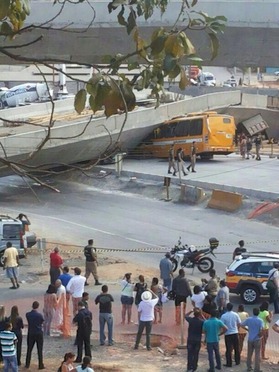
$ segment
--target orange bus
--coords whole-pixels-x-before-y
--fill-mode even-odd
[[[192,142],[196,141],[197,153],[200,157],[209,159],[218,154],[227,155],[235,151],[235,124],[234,117],[211,111],[201,113],[193,113],[181,116],[175,117],[165,122],[153,131],[140,147],[143,154],[149,156],[161,158],[168,158],[169,150],[171,145],[175,144],[175,153],[178,148],[182,148],[185,156],[190,156]]]

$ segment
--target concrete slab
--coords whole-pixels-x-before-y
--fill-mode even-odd
[[[227,156],[216,156],[213,160],[207,161],[197,161],[196,173],[189,173],[181,178],[172,176],[171,184],[182,184],[180,183],[200,187],[206,190],[218,189],[233,192],[237,192],[248,197],[252,197],[262,200],[270,200],[274,201],[279,199],[279,158],[271,158],[267,155],[263,155],[261,161],[257,161],[253,159],[242,160],[240,156],[235,154]],[[163,182],[168,170],[168,163],[166,160],[150,159],[143,159],[139,160],[129,159],[124,159],[121,175],[129,177],[136,177],[142,179],[153,181]],[[112,164],[103,166],[102,169],[115,170],[115,165]]]

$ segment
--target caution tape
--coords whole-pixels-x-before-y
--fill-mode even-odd
[[[97,247],[93,247],[99,252],[120,252],[141,253],[141,252],[148,253],[156,253],[160,254],[168,252],[175,247],[166,247],[160,246],[162,247],[148,247],[126,248],[128,249],[119,248]],[[61,247],[62,246],[69,246],[78,248],[80,249],[74,249],[66,250],[60,249],[61,252],[70,253],[83,253],[85,248],[79,245],[48,241],[46,238],[46,243]],[[273,240],[264,240],[250,241],[246,242],[246,246],[256,244],[273,244],[279,242],[278,238]],[[222,243],[222,247],[234,247],[237,245],[230,243]],[[218,247],[214,250],[214,254],[222,255],[223,254],[227,254],[230,252],[220,252],[220,250],[217,251]],[[196,249],[208,248],[208,245],[195,245]],[[49,252],[53,250],[53,248],[48,248],[44,251]]]

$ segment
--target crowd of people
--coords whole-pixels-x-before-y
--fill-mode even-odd
[[[134,346],[135,351],[139,348],[142,335],[145,329],[147,351],[151,351],[151,334],[153,324],[162,323],[164,303],[170,298],[174,299],[175,323],[180,326],[186,319],[188,326],[187,347],[188,351],[187,372],[197,371],[202,340],[206,344],[209,364],[209,372],[222,369],[219,346],[220,335],[224,334],[226,352],[225,356],[226,360],[225,367],[232,367],[234,363],[239,366],[243,357],[243,344],[247,335],[247,355],[246,362],[248,371],[260,372],[260,363],[267,358],[266,347],[273,316],[268,302],[263,302],[259,308],[254,308],[252,317],[248,315],[243,305],[239,306],[236,312],[232,310],[234,306],[230,300],[230,293],[225,281],[218,278],[214,269],[209,271],[209,278],[201,280],[200,285],[191,286],[185,274],[184,269],[180,269],[178,275],[174,276],[169,252],[159,263],[160,278],[154,277],[149,284],[142,274],[134,281],[131,273],[126,273],[120,282],[121,324],[131,324],[134,305],[136,309],[138,329]],[[33,302],[31,311],[26,313],[27,328],[27,349],[25,363],[25,369],[30,368],[33,347],[36,343],[38,354],[38,369],[45,369],[43,353],[44,338],[54,335],[71,337],[74,324],[76,328],[75,343],[78,354],[66,353],[59,369],[63,372],[70,371],[93,371],[90,365],[92,356],[91,352],[92,314],[89,308],[89,293],[84,291],[92,272],[96,286],[100,285],[96,266],[87,265],[88,262],[97,262],[97,255],[93,245],[93,240],[89,240],[87,245],[84,249],[85,261],[85,277],[79,267],[75,267],[71,275],[69,266],[63,265],[64,261],[57,246],[50,255],[50,283],[44,295],[42,305],[37,301]],[[17,371],[22,362],[22,331],[24,323],[17,306],[12,306],[9,317],[5,315],[5,306],[0,306],[0,357],[4,362],[4,371]],[[112,307],[115,298],[110,294],[108,286],[104,284],[94,301],[99,307],[99,346],[114,346],[114,321]],[[273,282],[277,289],[273,295],[275,313],[278,313],[279,264],[275,263],[269,274],[269,280]],[[271,326],[275,332],[279,333],[279,320]],[[92,249],[95,261],[86,261]],[[244,249],[244,242],[240,240],[238,249]],[[191,310],[187,312],[186,303],[191,304]],[[255,366],[253,370],[252,365],[253,354]],[[107,336],[104,328],[107,327]],[[72,312],[70,307],[72,301]]]
[[[261,159],[260,151],[262,147],[263,147],[261,134],[258,134],[256,137],[252,138],[243,133],[239,136],[238,140],[240,152],[242,159],[250,159],[250,157],[256,160],[260,161]],[[255,146],[255,150],[256,154],[252,154],[253,143]]]

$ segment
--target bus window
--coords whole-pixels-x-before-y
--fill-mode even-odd
[[[223,123],[228,124],[232,123],[231,122],[231,119],[229,118],[223,118]]]
[[[188,136],[189,121],[181,121],[177,122],[175,130],[175,136],[180,137],[184,136]]]
[[[189,124],[189,136],[193,136],[202,135],[203,125],[203,120],[201,119],[194,119],[189,121],[190,126]]]

